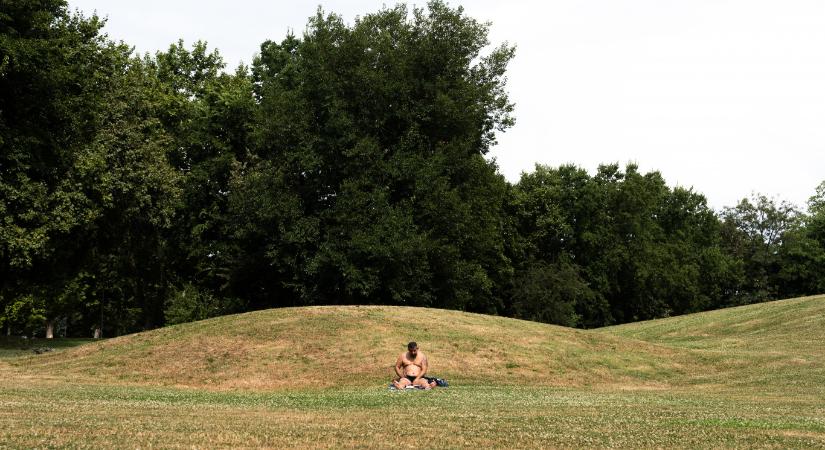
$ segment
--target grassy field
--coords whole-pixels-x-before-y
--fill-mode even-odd
[[[570,448],[593,447],[653,448],[662,447],[717,448],[825,448],[825,296],[763,304],[590,331],[582,331],[502,318],[440,310],[381,307],[325,307],[272,310],[220,318],[97,342],[67,342],[66,348],[40,355],[26,354],[7,342],[0,354],[0,448],[83,448],[348,447],[457,448],[461,447]],[[409,339],[415,339],[430,357],[432,374],[450,379],[451,387],[429,391],[393,392],[386,390],[391,364]]]

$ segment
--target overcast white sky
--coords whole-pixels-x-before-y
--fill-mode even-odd
[[[706,195],[712,208],[730,206],[754,191],[803,205],[825,178],[825,0],[676,0],[452,1],[451,6],[463,5],[469,16],[492,23],[491,42],[507,41],[517,46],[517,54],[509,69],[509,92],[516,105],[516,125],[499,137],[499,144],[491,153],[508,179],[515,182],[523,171],[532,171],[535,163],[552,165],[574,163],[594,172],[599,163],[636,161],[644,171],[660,170],[669,184],[690,187]],[[230,2],[190,0],[69,0],[70,7],[108,17],[107,34],[135,46],[138,52],[161,50],[181,37],[188,45],[201,38],[219,49],[231,69],[242,61],[248,64],[264,39],[281,40],[291,28],[299,35],[319,4],[327,11],[339,13],[349,22],[395,1],[341,0],[291,1],[235,0]]]

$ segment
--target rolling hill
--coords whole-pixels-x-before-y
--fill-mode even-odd
[[[825,383],[825,297],[819,296],[765,303],[594,330],[579,330],[506,318],[435,309],[380,306],[333,306],[276,309],[222,317],[159,329],[79,346],[68,350],[10,360],[11,368],[24,374],[88,382],[254,390],[295,389],[382,384],[390,378],[395,359],[409,340],[416,340],[430,359],[431,374],[461,384],[494,384],[606,388],[611,389],[675,389],[679,388],[785,390],[823,394]]]
[[[694,374],[690,383],[737,388],[748,388],[759,393],[774,392],[795,392],[799,395],[817,395],[825,397],[825,296],[819,295],[723,309],[694,314],[604,328],[598,331],[618,336],[690,351],[705,362],[706,372]]]
[[[89,344],[63,351],[15,359],[11,362],[16,369],[33,375],[69,378],[77,381],[260,390],[291,388],[372,385],[389,381],[396,357],[405,350],[407,341],[416,340],[430,359],[430,374],[462,384],[496,384],[558,386],[616,386],[624,388],[663,388],[692,371],[701,362],[687,351],[602,333],[572,329],[520,320],[436,309],[378,306],[332,306],[276,309],[222,317],[144,332]]]

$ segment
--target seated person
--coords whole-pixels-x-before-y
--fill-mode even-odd
[[[397,376],[393,381],[393,386],[397,389],[404,389],[410,385],[425,389],[429,389],[436,386],[436,382],[428,383],[425,377],[428,367],[427,357],[419,350],[416,342],[410,342],[408,345],[408,351],[400,355],[397,360],[395,366],[395,371]]]

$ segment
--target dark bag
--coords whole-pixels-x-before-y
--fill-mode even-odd
[[[431,382],[435,381],[437,386],[440,387],[447,387],[449,386],[446,380],[438,378],[430,377],[424,377],[427,381],[429,383],[433,383]]]

